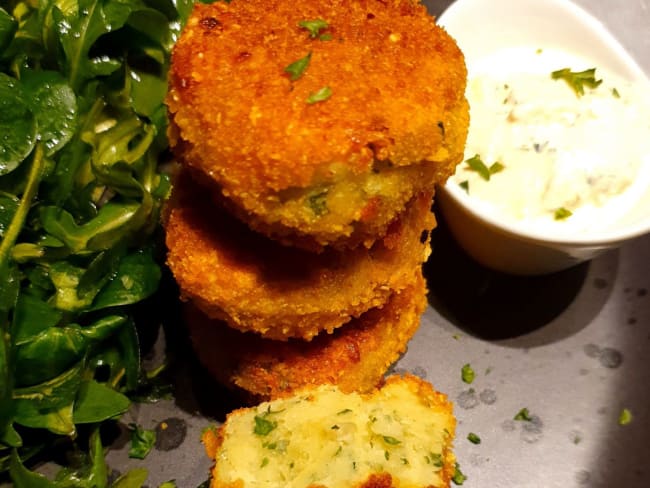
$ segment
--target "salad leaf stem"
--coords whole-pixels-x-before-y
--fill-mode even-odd
[[[45,165],[45,160],[42,146],[39,142],[35,148],[27,183],[16,212],[13,217],[6,231],[0,244],[0,270],[5,270],[8,264],[12,248],[16,241],[24,225],[28,212],[37,193]]]

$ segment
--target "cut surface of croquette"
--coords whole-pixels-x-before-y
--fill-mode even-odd
[[[345,252],[330,250],[317,254],[283,246],[251,230],[212,203],[201,188],[184,171],[175,180],[172,199],[168,205],[166,224],[167,261],[183,295],[210,317],[227,321],[230,326],[245,331],[253,331],[269,338],[286,340],[291,337],[310,339],[321,331],[331,331],[371,308],[383,305],[391,295],[412,284],[430,252],[429,239],[431,229],[435,226],[435,218],[430,210],[432,191],[422,193],[407,205],[403,213],[390,227],[386,235],[369,249],[362,246]]]
[[[385,231],[388,225],[416,193],[445,181],[462,158],[468,123],[468,107],[464,96],[466,73],[463,56],[451,37],[427,13],[425,7],[415,0],[320,1],[248,0],[244,2],[197,4],[174,50],[170,75],[169,107],[171,145],[181,161],[206,175],[221,195],[250,226],[286,243],[314,249],[324,246],[353,247],[362,242],[368,245]],[[305,70],[294,80],[285,68],[302,59]],[[326,25],[313,36],[300,23],[318,20]],[[332,95],[320,102],[308,103],[310,95],[324,88]]]
[[[308,342],[299,340],[277,341],[262,338],[255,334],[239,332],[226,326],[223,322],[210,320],[189,304],[186,308],[185,319],[198,358],[216,379],[227,386],[236,388],[255,400],[275,398],[288,395],[301,388],[311,385],[336,384],[344,391],[367,391],[375,387],[389,368],[406,349],[406,345],[419,327],[421,315],[426,305],[424,278],[420,274],[411,285],[400,293],[395,293],[383,308],[375,308],[354,319],[331,334],[323,333]]]
[[[332,386],[323,386],[298,392],[292,397],[258,405],[252,408],[237,410],[230,414],[219,430],[208,429],[202,436],[207,453],[215,461],[210,487],[215,488],[235,487],[242,488],[361,488],[438,488],[447,487],[455,469],[455,458],[451,448],[456,427],[451,402],[424,380],[411,375],[395,376],[389,377],[383,386],[369,394],[345,393]]]

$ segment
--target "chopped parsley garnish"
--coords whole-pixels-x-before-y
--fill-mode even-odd
[[[255,423],[254,432],[256,435],[263,436],[267,435],[277,427],[277,422],[266,419],[268,412],[261,415],[256,415],[254,418]]]
[[[306,56],[292,63],[285,67],[284,71],[290,75],[290,80],[295,81],[301,77],[307,68],[310,62],[312,53],[310,51]]]
[[[491,176],[492,175],[502,171],[504,167],[501,163],[497,162],[488,167],[482,160],[480,156],[477,154],[472,157],[466,160],[465,163],[469,166],[470,170],[477,172],[485,181],[489,181]]]
[[[461,375],[462,381],[468,384],[470,384],[474,381],[475,377],[475,372],[472,368],[470,364],[468,363],[463,366],[461,371]]]
[[[551,78],[555,80],[563,80],[571,87],[578,97],[584,95],[585,91],[585,86],[592,89],[596,88],[602,83],[602,79],[597,80],[595,76],[595,68],[588,69],[580,72],[574,72],[570,70],[570,67],[551,72]]]
[[[624,426],[629,424],[632,420],[632,414],[630,410],[626,408],[624,408],[620,413],[618,421],[619,425]]]
[[[554,219],[557,220],[562,220],[566,219],[572,215],[571,211],[563,207],[559,207],[561,208],[556,209],[554,213]]]
[[[390,453],[388,451],[384,451],[384,456],[386,460],[389,460],[390,456]]]
[[[461,182],[460,181],[459,186],[469,194],[469,181],[467,180],[465,180]]]
[[[341,415],[352,412],[352,410],[348,408],[347,408],[343,410],[342,410],[337,413],[337,415]]]
[[[532,421],[532,418],[527,408],[523,408],[515,415],[514,420],[517,421]]]
[[[325,86],[315,92],[311,93],[306,100],[308,104],[313,104],[324,101],[328,99],[332,96],[332,92],[331,87]]]
[[[455,485],[462,485],[467,479],[467,478],[462,472],[458,463],[457,464],[456,462],[455,467],[454,475],[452,476],[452,480]]]
[[[265,457],[262,461],[260,467],[262,468],[268,465],[269,463],[269,459]]]
[[[430,463],[439,468],[443,467],[443,462],[442,455],[439,453],[429,453],[429,455],[425,456],[427,463]]]
[[[309,37],[313,39],[318,37],[322,40],[329,40],[327,39],[323,39],[324,35],[320,35],[320,31],[328,28],[329,24],[325,20],[321,19],[317,19],[313,20],[303,20],[298,23],[299,27],[300,27],[309,31]],[[331,34],[328,38],[331,39]]]
[[[341,428],[336,424],[335,424],[330,428],[333,430],[338,430]]]
[[[313,193],[308,196],[308,202],[309,206],[313,212],[317,216],[321,216],[328,213],[327,202],[327,190],[324,190]]]
[[[383,440],[388,444],[393,445],[397,445],[401,443],[402,442],[393,437],[389,436],[383,436]]]
[[[490,175],[492,175],[502,171],[505,167],[504,165],[499,162],[494,162],[489,168]]]
[[[612,88],[612,95],[616,98],[620,98],[620,94],[616,88]]]
[[[479,444],[481,443],[481,439],[480,438],[477,434],[473,433],[469,433],[467,437],[467,438],[471,443],[475,444]]]

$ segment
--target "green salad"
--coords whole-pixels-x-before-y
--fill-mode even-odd
[[[137,390],[143,378],[133,307],[156,292],[162,274],[155,250],[161,206],[171,187],[168,177],[159,170],[167,150],[165,97],[170,50],[192,6],[192,0],[0,0],[0,473],[17,487],[108,487],[109,483],[99,425],[118,418],[130,407],[130,394]],[[77,462],[64,466],[53,481],[29,469],[30,459],[58,445],[74,445],[79,454]],[[136,487],[143,484],[147,474],[134,469],[109,486]]]

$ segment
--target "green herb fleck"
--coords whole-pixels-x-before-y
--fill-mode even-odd
[[[357,468],[357,463],[354,461],[352,462],[353,470],[356,470]]]
[[[333,39],[333,37],[331,33],[323,33],[318,36],[319,40],[324,41],[329,41]]]
[[[536,50],[536,54],[541,54],[543,51],[543,49],[541,48],[537,48]]]
[[[342,410],[337,413],[337,415],[341,415],[352,412],[352,410],[348,408],[347,408],[343,410]]]
[[[432,463],[435,467],[439,467],[439,468],[443,467],[444,461],[443,463],[442,454],[438,453],[430,453],[429,455]]]
[[[322,39],[322,36],[320,36],[320,31],[328,28],[329,24],[325,20],[321,19],[317,19],[313,20],[304,20],[299,22],[298,26],[309,31],[309,37],[313,39],[318,37]]]
[[[504,167],[500,162],[496,162],[488,167],[482,160],[480,156],[477,154],[472,157],[466,160],[465,162],[469,167],[469,169],[478,173],[484,181],[489,181],[492,175],[502,171]]]
[[[474,371],[469,363],[467,363],[462,367],[461,374],[462,381],[468,384],[470,384],[474,381],[475,377],[475,371]]]
[[[392,445],[397,445],[401,443],[401,441],[391,436],[382,436],[385,443]]]
[[[337,425],[335,424],[330,428],[333,430],[338,430],[341,428]]]
[[[313,104],[324,101],[328,99],[332,96],[332,91],[330,87],[326,86],[310,94],[306,101],[309,104]]]
[[[338,456],[342,451],[342,447],[343,446],[339,445],[337,450],[334,455],[334,456]]]
[[[504,165],[499,162],[494,162],[489,168],[490,175],[492,175],[502,171],[505,167]]]
[[[269,460],[266,456],[262,461],[260,467],[262,468],[268,465],[269,464]]]
[[[476,155],[470,158],[465,161],[471,170],[477,172],[484,180],[489,181],[490,177],[490,173],[489,169],[482,160],[477,153]]]
[[[388,451],[384,451],[384,456],[387,461],[388,459],[389,461],[390,455]]]
[[[156,438],[156,434],[155,430],[147,430],[142,428],[135,424],[130,424],[131,434],[131,445],[128,454],[129,458],[145,459],[155,444]]]
[[[311,194],[307,197],[309,206],[313,212],[316,216],[320,216],[325,215],[328,211],[327,202],[327,198],[328,190],[323,190]]]
[[[532,421],[532,418],[527,408],[523,408],[515,415],[514,420],[517,421]]]
[[[409,463],[408,459],[406,458],[400,458],[401,461],[403,465],[408,465]]]
[[[469,181],[467,180],[465,180],[461,182],[460,181],[459,185],[465,192],[469,194]]]
[[[616,98],[620,98],[620,94],[616,88],[612,88],[612,95]]]
[[[265,419],[267,418],[269,412],[261,415],[256,415],[254,418],[255,423],[254,430],[254,434],[261,436],[266,436],[277,427],[277,422]]]
[[[457,464],[456,462],[455,467],[454,475],[452,476],[452,480],[455,485],[462,485],[467,479],[467,478],[462,472],[458,463]]]
[[[592,89],[596,88],[602,83],[602,79],[597,80],[595,76],[595,68],[588,69],[580,72],[574,72],[570,70],[570,67],[551,72],[551,78],[555,80],[563,80],[571,87],[578,97],[584,95],[585,91],[585,86]]]
[[[310,51],[306,56],[292,63],[285,67],[284,71],[290,75],[290,80],[295,81],[303,75],[309,64],[311,59],[312,54]]]
[[[469,433],[467,437],[467,438],[471,443],[475,444],[479,444],[481,443],[481,439],[480,438],[477,434],[473,433]]]
[[[170,480],[168,481],[164,482],[157,488],[177,488],[177,485],[175,480]]]
[[[557,220],[564,220],[571,216],[573,212],[563,207],[559,207],[561,208],[556,209],[554,213],[554,219]]]
[[[624,426],[630,424],[633,418],[630,410],[626,408],[624,408],[620,413],[618,421],[619,425]]]

